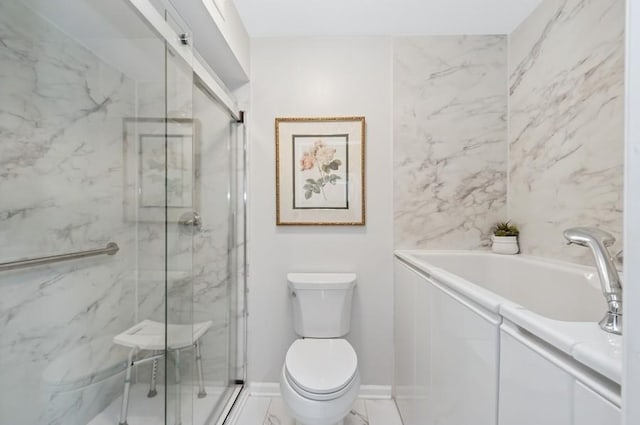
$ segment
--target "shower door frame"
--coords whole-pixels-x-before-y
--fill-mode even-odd
[[[166,21],[163,17],[148,0],[126,0],[158,33],[168,44],[184,61],[192,66],[194,77],[197,77],[208,90],[228,111],[235,120],[241,123],[243,121],[242,112],[239,110],[236,102],[226,89],[212,73],[199,57],[192,49],[184,49],[181,40],[181,35],[176,33]]]

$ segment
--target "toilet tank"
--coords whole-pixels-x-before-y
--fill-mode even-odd
[[[293,319],[295,332],[300,336],[314,338],[337,338],[346,335],[350,330],[352,301],[356,278],[356,274],[352,273],[289,273],[287,277],[293,309]]]

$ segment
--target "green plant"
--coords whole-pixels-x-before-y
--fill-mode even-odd
[[[495,236],[519,236],[519,230],[517,226],[510,224],[508,220],[507,222],[499,222],[493,226],[492,231]]]

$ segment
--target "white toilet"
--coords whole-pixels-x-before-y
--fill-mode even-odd
[[[290,412],[299,425],[327,425],[342,424],[345,417],[349,412],[359,392],[360,381],[357,354],[347,340],[341,338],[350,331],[351,307],[356,275],[352,273],[291,273],[287,276],[293,307],[294,328],[297,334],[302,337],[294,342],[287,351],[280,382],[282,397]]]

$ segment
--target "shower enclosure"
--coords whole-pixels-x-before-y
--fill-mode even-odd
[[[214,76],[198,58],[189,29],[162,1],[104,0],[0,0],[0,424],[131,425],[154,424],[221,424],[244,380],[244,125]]]

